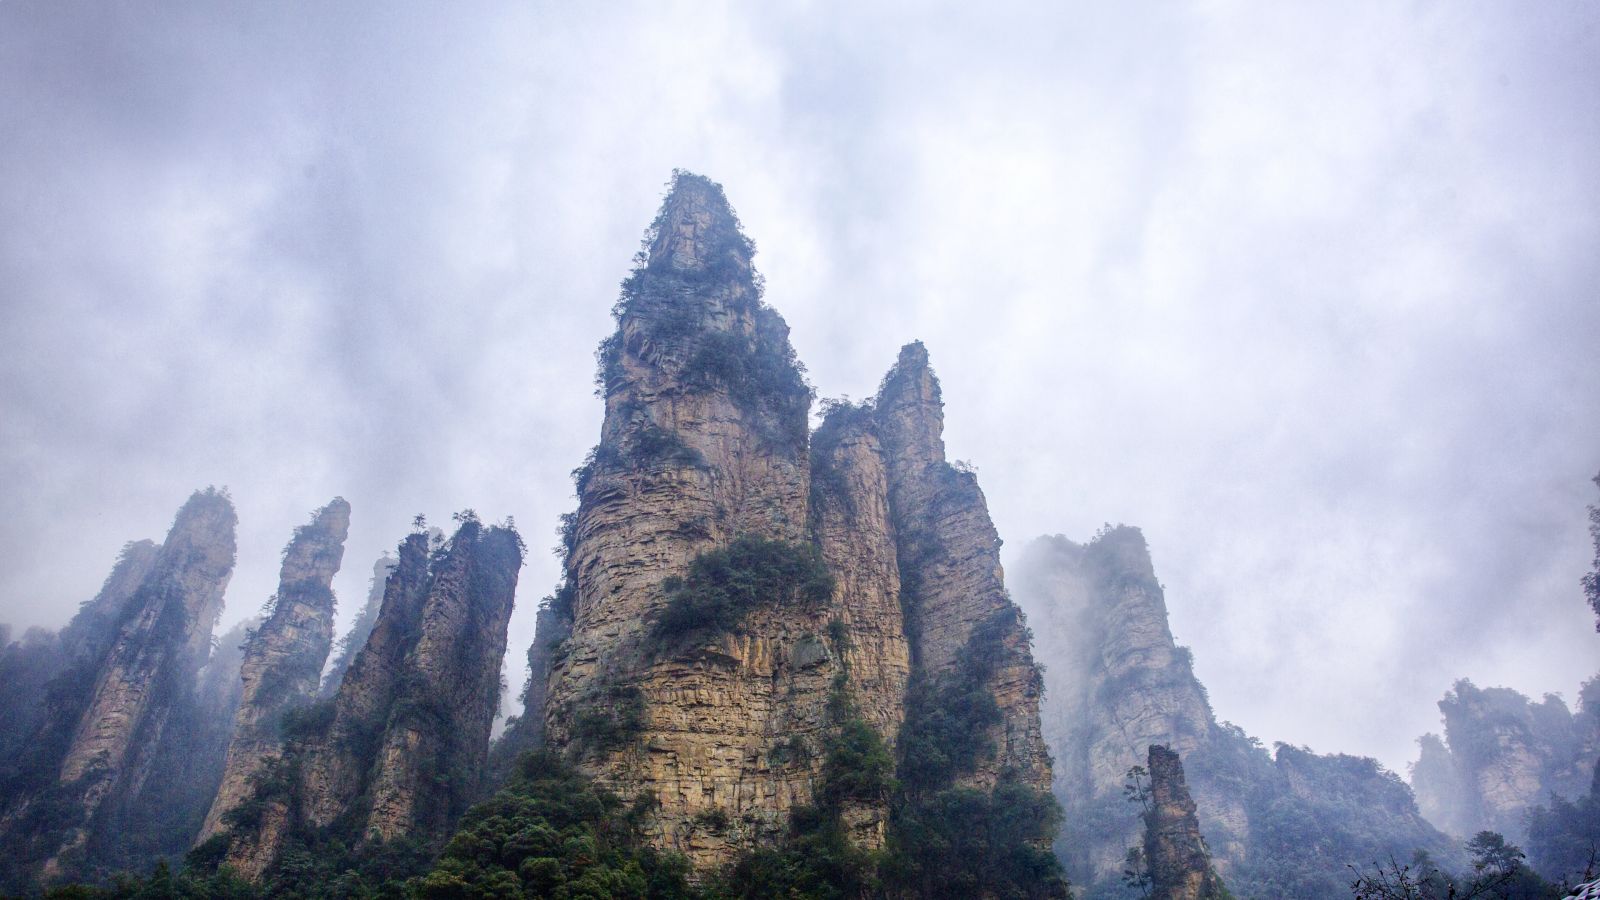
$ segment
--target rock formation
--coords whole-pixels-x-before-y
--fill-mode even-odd
[[[314,697],[332,642],[335,608],[332,580],[341,566],[351,507],[343,498],[336,498],[314,515],[312,522],[297,529],[284,552],[278,590],[271,603],[271,611],[246,643],[240,668],[241,689],[221,782],[198,837],[203,842],[221,829],[223,816],[244,801],[250,792],[250,781],[282,754],[281,721],[284,712]]]
[[[499,705],[500,674],[510,613],[523,550],[520,538],[509,527],[484,527],[468,512],[452,539],[431,551],[427,534],[412,534],[400,545],[397,563],[388,578],[378,620],[333,697],[282,716],[285,741],[282,759],[267,760],[241,813],[223,816],[226,861],[241,874],[255,879],[267,870],[291,836],[332,832],[352,843],[369,846],[404,837],[424,845],[438,842],[482,789],[491,727]],[[307,693],[315,682],[307,676],[299,685]]]
[[[1086,883],[1119,879],[1126,849],[1135,844],[1142,825],[1128,813],[1123,791],[1126,771],[1145,762],[1147,748],[1158,744],[1186,757],[1210,741],[1217,724],[1204,689],[1195,676],[1189,651],[1176,645],[1169,626],[1163,590],[1156,578],[1146,542],[1136,527],[1107,528],[1084,546],[1059,536],[1039,538],[1027,548],[1017,570],[1018,597],[1035,628],[1038,657],[1046,662],[1047,701],[1043,715],[1045,733],[1055,753],[1055,790],[1065,810],[1071,811],[1059,845],[1074,881]],[[1247,821],[1241,797],[1201,781],[1193,786],[1202,824],[1221,870],[1244,858]]]
[[[88,873],[96,862],[99,842],[117,837],[110,828],[138,798],[160,752],[169,718],[195,700],[196,676],[209,657],[213,629],[234,562],[236,517],[227,495],[211,489],[195,493],[179,511],[164,545],[136,545],[125,553],[101,593],[62,634],[62,647],[69,668],[51,683],[46,713],[0,825],[5,838],[24,848],[10,858],[22,869],[36,869],[44,879]]]
[[[1230,896],[1214,870],[1199,828],[1195,804],[1189,795],[1180,756],[1165,746],[1150,745],[1148,753],[1149,807],[1144,815],[1145,825],[1143,842],[1145,863],[1148,867],[1151,900],[1219,900]]]
[[[104,585],[94,598],[82,604],[72,621],[57,634],[40,628],[29,629],[18,642],[0,648],[0,808],[27,788],[23,782],[38,780],[30,770],[49,769],[52,778],[83,709],[124,607],[148,574],[160,547],[148,539],[125,544]]]
[[[1236,726],[1216,721],[1187,649],[1175,645],[1168,623],[1165,599],[1142,534],[1134,527],[1107,527],[1083,546],[1059,536],[1038,539],[1027,548],[1017,568],[1017,595],[1037,633],[1037,655],[1045,666],[1044,728],[1056,758],[1055,790],[1067,815],[1057,849],[1073,879],[1089,898],[1119,895],[1125,853],[1137,842],[1141,824],[1124,797],[1128,769],[1142,763],[1150,745],[1164,746],[1183,757],[1200,830],[1219,874],[1239,897],[1316,898],[1343,893],[1350,865],[1365,866],[1375,859],[1409,859],[1415,849],[1426,849],[1444,866],[1460,860],[1457,846],[1423,819],[1405,783],[1371,759],[1315,753],[1281,744],[1272,755]],[[1316,829],[1316,842],[1293,837],[1306,826]]]
[[[1463,839],[1485,829],[1500,832],[1515,843],[1526,839],[1526,813],[1536,805],[1547,803],[1552,794],[1572,801],[1586,793],[1596,761],[1600,756],[1600,680],[1599,676],[1584,684],[1576,713],[1554,694],[1536,703],[1510,688],[1480,688],[1463,678],[1438,702],[1445,726],[1444,740],[1430,733],[1419,739],[1420,759],[1412,766],[1412,785],[1422,809],[1437,826]]]
[[[945,462],[938,386],[920,343],[907,346],[874,405],[836,409],[811,441],[806,431],[811,398],[779,315],[762,302],[750,246],[718,186],[698,176],[678,174],[617,307],[618,329],[599,352],[606,411],[599,444],[577,476],[580,506],[567,525],[566,582],[541,617],[523,723],[542,718],[544,738],[624,797],[654,799],[646,829],[655,845],[684,853],[701,872],[786,834],[791,810],[816,801],[827,747],[845,709],[892,744],[906,718],[909,685],[948,676],[975,640],[993,661],[980,680],[1001,710],[987,735],[995,750],[961,775],[963,783],[990,788],[1009,772],[1031,786],[1048,787],[1049,763],[1038,725],[1039,683],[1024,625],[1004,592],[997,537],[974,478]],[[677,614],[674,602],[700,602],[696,579],[748,552],[774,555],[803,570],[809,557],[821,561],[832,581],[819,596],[782,583],[717,626]],[[842,812],[857,843],[871,847],[885,839],[888,797],[854,797]]]

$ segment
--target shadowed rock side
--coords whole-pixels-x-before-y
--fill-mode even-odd
[[[500,669],[522,551],[521,541],[509,527],[485,527],[469,515],[451,539],[430,553],[428,535],[412,534],[400,545],[397,564],[388,579],[377,623],[332,699],[295,710],[286,717],[283,755],[253,781],[251,798],[238,809],[248,814],[225,816],[226,862],[247,878],[260,878],[292,836],[327,835],[361,847],[404,837],[424,846],[436,844],[482,790],[490,728],[499,703]]]
[[[79,614],[86,618],[67,629],[64,639],[86,662],[76,670],[81,679],[52,688],[46,732],[65,729],[65,742],[41,734],[38,749],[51,755],[31,760],[35,780],[0,820],[0,829],[20,852],[8,855],[8,862],[51,881],[65,875],[92,876],[94,843],[105,824],[116,821],[139,794],[160,749],[165,729],[174,711],[194,702],[196,675],[209,657],[211,637],[234,562],[236,517],[231,503],[223,493],[211,489],[195,493],[179,511],[164,544],[155,553],[133,593],[122,601],[119,595],[141,564],[127,555],[100,598]],[[88,624],[115,619],[115,626],[103,629]],[[32,873],[24,871],[8,873],[8,882]]]
[[[944,462],[938,390],[920,344],[907,347],[878,407],[834,409],[808,449],[807,414],[811,399],[780,316],[762,303],[748,243],[718,186],[698,176],[679,173],[616,308],[619,329],[598,352],[606,410],[601,441],[576,477],[580,508],[566,520],[566,580],[541,617],[529,669],[545,689],[530,688],[515,742],[530,747],[531,720],[542,715],[544,739],[624,798],[650,798],[658,804],[644,827],[655,846],[682,852],[702,872],[786,835],[793,808],[812,802],[843,705],[892,744],[904,718],[916,654],[936,673],[951,668],[981,625],[990,623],[1003,660],[986,683],[1005,713],[993,730],[996,749],[963,783],[992,786],[1005,770],[1036,786],[1048,785],[1048,762],[1037,721],[1038,684],[1023,625],[1004,593],[995,533],[974,480]],[[774,587],[727,618],[673,619],[671,604],[707,559],[753,546],[797,560],[816,554],[833,581],[818,597]],[[840,813],[859,846],[883,844],[888,800],[854,797]],[[923,589],[914,606],[901,589],[908,572]],[[899,524],[919,526],[911,560]]]
[[[38,628],[28,630],[16,643],[0,648],[0,812],[7,809],[49,770],[47,777],[53,779],[67,744],[87,702],[103,658],[115,636],[117,624],[127,604],[154,565],[160,546],[147,539],[125,544],[104,585],[94,598],[83,603],[71,622],[57,634]]]
[[[197,839],[204,841],[221,830],[223,816],[248,798],[251,779],[282,754],[281,721],[283,712],[314,697],[331,646],[336,602],[331,585],[341,563],[349,525],[350,504],[337,497],[315,514],[311,523],[298,528],[284,552],[279,584],[269,615],[248,640],[240,667],[241,691],[221,782]]]
[[[1231,897],[1214,870],[1198,825],[1195,803],[1189,795],[1179,754],[1165,747],[1151,744],[1148,752],[1149,808],[1145,815],[1144,848],[1150,879],[1150,900],[1220,900]]]
[[[92,849],[101,868],[138,871],[155,859],[177,860],[190,849],[221,782],[232,726],[242,691],[240,675],[244,643],[262,619],[254,617],[236,625],[217,639],[213,654],[200,673],[192,701],[176,705],[168,721],[164,737],[139,792],[114,819],[108,819]]]
[[[1459,680],[1438,704],[1446,726],[1444,740],[1431,733],[1420,738],[1420,759],[1413,765],[1411,782],[1420,806],[1431,821],[1451,834],[1465,838],[1485,829],[1500,832],[1515,843],[1527,840],[1527,813],[1535,806],[1548,803],[1552,795],[1572,801],[1586,793],[1600,749],[1600,680],[1598,676],[1582,686],[1577,712],[1571,712],[1560,697],[1548,694],[1537,704],[1515,690],[1500,687],[1480,688],[1467,679]]]
[[[1086,899],[1123,896],[1124,854],[1137,843],[1141,824],[1123,794],[1129,768],[1143,763],[1148,746],[1159,744],[1182,754],[1200,828],[1217,870],[1238,897],[1319,899],[1348,891],[1348,865],[1364,866],[1377,859],[1410,859],[1415,850],[1425,849],[1443,866],[1460,864],[1460,848],[1424,820],[1404,782],[1369,758],[1319,754],[1280,744],[1274,755],[1234,725],[1216,722],[1187,650],[1173,643],[1164,598],[1142,535],[1134,528],[1118,525],[1081,546],[1059,536],[1036,540],[1025,552],[1016,569],[1018,597],[1037,632],[1037,648],[1048,687],[1043,723],[1056,757],[1056,791],[1066,814],[1057,850]]]

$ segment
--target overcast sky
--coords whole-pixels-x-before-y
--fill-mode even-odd
[[[226,484],[240,512],[240,551],[225,618],[248,616],[274,591],[280,549],[313,509],[340,493],[354,505],[345,569],[335,584],[348,622],[376,558],[423,512],[440,525],[466,506],[492,521],[513,514],[534,550],[522,575],[508,666],[517,685],[538,599],[557,581],[555,517],[574,506],[568,474],[599,434],[591,352],[672,168],[683,166],[721,181],[761,251],[757,262],[821,396],[869,396],[902,342],[922,338],[944,383],[951,454],[975,463],[1010,555],[1040,532],[1085,539],[1105,521],[1144,527],[1181,642],[1192,646],[1218,712],[1261,738],[1376,756],[1401,771],[1455,677],[1568,696],[1600,666],[1600,642],[1577,583],[1593,556],[1585,525],[1600,444],[1600,5],[1589,1],[1521,3],[953,3],[334,4],[3,1],[0,19],[0,481],[6,501],[0,621],[56,627],[98,588],[123,541],[162,535],[191,489]]]

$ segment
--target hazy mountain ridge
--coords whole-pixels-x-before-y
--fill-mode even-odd
[[[1406,783],[1372,759],[1324,754],[1280,744],[1272,754],[1234,725],[1217,722],[1188,650],[1176,645],[1168,625],[1166,603],[1143,535],[1135,527],[1108,527],[1084,545],[1059,536],[1035,539],[1016,566],[1016,594],[1036,633],[1038,654],[1046,669],[1045,731],[1057,759],[1055,789],[1067,815],[1058,850],[1086,897],[1123,896],[1124,855],[1139,844],[1143,824],[1123,793],[1129,768],[1143,765],[1150,745],[1168,746],[1182,757],[1201,828],[1221,876],[1239,897],[1326,897],[1346,894],[1350,869],[1393,857],[1407,861],[1420,848],[1448,866],[1463,861],[1456,843],[1423,819]]]

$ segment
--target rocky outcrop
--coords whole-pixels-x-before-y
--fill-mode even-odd
[[[1419,759],[1410,766],[1410,782],[1421,812],[1425,818],[1447,833],[1458,836],[1476,832],[1472,829],[1476,813],[1455,758],[1439,735],[1428,733],[1419,738]]]
[[[893,513],[890,507],[888,466],[879,436],[879,427],[870,409],[840,408],[827,417],[813,439],[811,509],[815,539],[835,582],[826,627],[833,630],[832,649],[837,653],[855,711],[891,745],[895,743],[905,716],[905,705],[911,674],[911,645],[904,618]],[[845,816],[858,846],[880,848],[886,837],[889,811],[886,796],[875,802],[858,802]],[[826,654],[821,645],[800,645],[796,653],[808,652]]]
[[[991,787],[1007,772],[1035,786],[1049,785],[1049,763],[1038,725],[1039,685],[1024,625],[1005,594],[995,532],[974,479],[945,462],[938,387],[920,343],[908,347],[875,404],[834,408],[812,441],[806,433],[810,396],[780,316],[762,302],[748,244],[718,185],[680,172],[617,306],[618,329],[599,352],[606,411],[599,445],[577,473],[579,508],[566,522],[566,581],[542,615],[529,669],[537,684],[526,696],[523,722],[542,716],[544,738],[622,796],[655,801],[645,829],[655,845],[684,853],[701,872],[787,834],[791,810],[817,801],[825,749],[839,732],[844,709],[892,744],[904,720],[912,681],[949,674],[976,640],[996,662],[981,684],[1003,710],[989,737],[995,750],[962,776],[966,784]],[[806,600],[784,587],[739,610],[734,624],[667,634],[662,623],[697,565],[732,547],[786,547],[789,560],[815,555],[833,578],[824,596]],[[858,844],[872,848],[885,840],[887,796],[852,798],[840,812]]]
[[[737,634],[721,634],[680,652],[659,652],[650,631],[666,603],[665,579],[686,574],[692,559],[741,535],[793,542],[806,540],[808,477],[806,434],[810,394],[796,366],[782,317],[761,302],[748,244],[718,186],[695,176],[679,176],[647,240],[647,252],[626,285],[616,333],[601,349],[606,412],[600,443],[578,479],[580,506],[571,526],[565,597],[551,623],[572,633],[551,659],[544,727],[549,741],[580,750],[587,770],[627,796],[653,795],[661,804],[649,826],[654,840],[704,866],[726,861],[738,844],[783,833],[789,808],[806,801],[819,761],[776,765],[775,746],[793,737],[817,747],[834,660],[822,647],[827,618],[821,610],[753,610]],[[592,728],[594,707],[620,707],[622,730]],[[704,827],[726,816],[728,828]]]
[[[500,670],[523,548],[517,533],[506,526],[484,527],[469,512],[452,539],[433,549],[426,534],[413,534],[401,543],[376,624],[332,698],[285,714],[283,758],[268,761],[252,783],[247,816],[227,816],[225,861],[246,878],[259,878],[271,865],[286,842],[296,834],[333,833],[361,847],[404,837],[424,845],[439,843],[467,805],[482,792],[491,726],[499,707]]]
[[[240,694],[221,782],[197,839],[204,841],[222,829],[224,816],[248,798],[251,781],[282,753],[281,720],[284,712],[313,698],[332,644],[335,608],[332,580],[341,565],[349,525],[350,505],[340,497],[318,511],[310,523],[297,529],[284,552],[278,590],[271,603],[271,611],[245,644],[240,670]]]
[[[919,341],[905,346],[881,387],[873,409],[883,441],[906,626],[918,672],[930,680],[953,673],[960,662],[975,655],[991,654],[995,664],[984,680],[1000,709],[1001,721],[992,728],[997,754],[960,778],[968,786],[993,788],[1004,771],[1042,791],[1050,790],[1050,759],[1040,727],[1039,705],[1044,685],[1031,653],[1029,631],[1006,591],[999,556],[1001,543],[974,472],[951,465],[944,454],[942,393],[923,346]],[[975,647],[974,641],[992,642],[992,647]]]
[[[209,658],[212,633],[234,562],[236,517],[226,494],[210,489],[194,494],[180,510],[164,544],[151,555],[147,547],[126,553],[101,594],[63,634],[63,649],[75,658],[67,680],[54,683],[38,750],[49,755],[29,762],[34,778],[0,821],[0,832],[27,849],[10,857],[25,869],[39,861],[38,874],[45,879],[89,873],[96,860],[96,846],[108,823],[117,821],[140,794],[161,749],[169,718],[194,700],[197,674]]]
[[[1212,866],[1199,826],[1194,802],[1189,795],[1179,754],[1166,747],[1151,744],[1148,751],[1149,803],[1144,816],[1144,858],[1149,871],[1151,900],[1219,900],[1230,896]]]
[[[1462,678],[1439,703],[1445,726],[1445,739],[1429,734],[1420,739],[1420,758],[1412,767],[1412,785],[1421,806],[1435,824],[1462,838],[1483,830],[1498,831],[1516,843],[1526,839],[1526,815],[1532,807],[1549,802],[1551,794],[1570,800],[1584,795],[1600,749],[1600,677],[1583,685],[1578,711],[1572,713],[1559,696],[1547,695],[1537,704],[1515,690],[1499,687],[1481,688]]]

